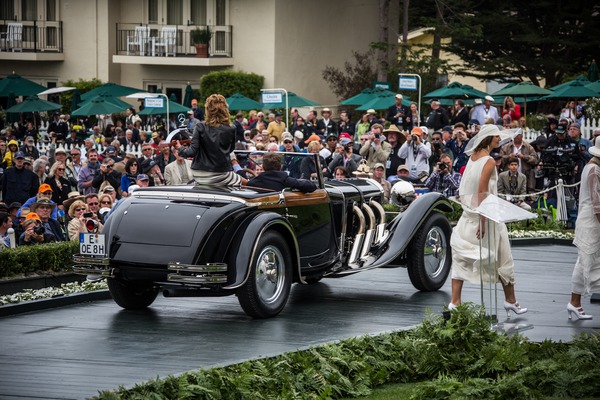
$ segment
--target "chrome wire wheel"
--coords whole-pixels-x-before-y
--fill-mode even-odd
[[[283,290],[286,277],[286,271],[285,262],[281,252],[277,247],[271,246],[266,246],[261,252],[258,259],[255,278],[257,294],[265,304],[270,304],[279,299]]]
[[[427,274],[431,279],[435,279],[443,272],[448,252],[447,251],[447,245],[446,237],[442,229],[438,226],[433,226],[427,233],[424,245],[424,266]]]

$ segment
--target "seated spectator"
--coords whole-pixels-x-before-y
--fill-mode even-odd
[[[409,181],[410,183],[410,172],[407,166],[403,164],[403,165],[398,166],[396,175],[388,177],[388,181],[393,185],[396,181],[401,180]]]
[[[334,179],[343,179],[350,178],[350,174],[348,170],[345,167],[341,166],[337,166],[336,168],[335,166],[333,173]]]
[[[62,161],[58,161],[53,164],[47,177],[44,183],[49,185],[52,189],[52,201],[57,204],[59,209],[63,209],[63,201],[67,199],[68,194],[71,190],[71,185],[69,181],[65,176],[66,165]]]
[[[47,199],[41,199],[31,205],[31,212],[38,215],[41,221],[41,226],[45,228],[45,232],[54,235],[54,241],[64,241],[66,240],[63,233],[62,228],[59,222],[51,217],[51,212],[58,206]]]
[[[316,179],[318,176],[317,170],[318,172],[317,166],[313,157],[304,157],[300,163],[301,179]],[[321,148],[320,143],[316,142],[310,142],[307,148],[309,153],[318,154]],[[319,155],[319,162],[322,168],[322,173],[327,176],[329,176],[329,171],[326,166],[325,161],[323,157]],[[290,173],[290,176],[295,177],[295,176]]]
[[[158,165],[154,159],[149,160],[145,160],[141,163],[140,168],[140,172],[145,175],[149,176],[150,180],[149,182],[149,186],[164,186],[166,183]]]
[[[280,191],[287,188],[297,189],[305,193],[309,193],[314,191],[318,188],[315,183],[309,180],[291,178],[286,172],[281,171],[282,162],[280,153],[266,153],[263,157],[263,165],[265,172],[249,180],[247,185],[250,187],[264,189],[260,191]]]
[[[0,214],[0,251],[6,248],[11,248],[10,238],[8,234],[8,229],[12,227],[12,220],[10,216],[7,212],[1,211]]]
[[[99,213],[99,220],[103,223],[104,223],[106,217],[113,207],[113,199],[110,194],[106,193],[102,193],[104,194],[100,194],[99,199],[100,206]]]
[[[523,197],[513,197],[527,194],[527,177],[522,173],[518,172],[519,164],[519,160],[515,157],[510,157],[508,160],[508,170],[499,174],[497,183],[498,189],[498,194],[505,195],[504,197],[509,201],[518,206],[526,210],[531,210],[531,206],[525,202]]]
[[[458,191],[460,184],[461,174],[452,169],[452,160],[448,154],[442,154],[438,163],[425,183],[430,191],[441,193],[448,197],[454,196],[458,195]]]
[[[23,204],[17,213],[17,216],[21,216],[22,210],[25,208],[30,209],[32,204],[42,199],[46,199],[50,200],[51,204],[57,204],[51,200],[53,196],[53,191],[49,184],[43,184],[39,186],[37,195],[28,199]],[[51,218],[58,220],[57,207],[52,212]]]
[[[386,180],[385,173],[385,168],[384,164],[380,163],[376,163],[373,169],[372,179],[378,182],[383,187],[384,191],[384,202],[389,204],[390,200],[390,196],[391,184]]]
[[[40,217],[35,212],[29,212],[25,220],[22,224],[23,233],[19,237],[19,245],[32,245],[46,243],[57,242],[56,237],[52,233],[46,232],[44,227],[42,225]]]

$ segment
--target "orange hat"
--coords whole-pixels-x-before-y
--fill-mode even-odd
[[[197,105],[198,103],[197,99],[193,99],[191,102],[192,105]]]
[[[39,222],[41,222],[41,220],[38,214],[34,212],[29,212],[26,217],[26,220],[30,220],[31,219],[35,220]]]
[[[39,193],[43,193],[48,191],[53,192],[53,191],[50,185],[45,183],[39,186],[38,194]]]
[[[318,135],[314,134],[312,134],[305,142],[305,144],[308,144],[313,141],[321,141],[321,139]]]
[[[411,134],[416,134],[414,135],[422,136],[423,134],[423,130],[419,127],[414,127],[411,132]]]

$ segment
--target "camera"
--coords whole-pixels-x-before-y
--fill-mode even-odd
[[[445,163],[441,162],[440,161],[439,168],[440,170],[444,170],[448,167],[447,166]]]
[[[85,218],[89,218],[93,217],[93,213],[91,212],[87,212],[83,214],[84,219]]]
[[[346,152],[350,152],[351,148],[352,150],[352,146],[351,144],[347,144],[345,145],[344,146],[344,151]]]
[[[380,138],[380,134],[379,133],[375,133],[374,136],[376,138]]]
[[[35,234],[42,235],[45,233],[45,228],[43,226],[39,225],[34,227],[33,231]]]

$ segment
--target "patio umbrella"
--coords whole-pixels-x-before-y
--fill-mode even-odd
[[[169,97],[169,100],[173,102],[177,102],[178,100],[176,95],[174,94],[176,93],[171,93]]]
[[[228,106],[230,110],[243,110],[262,109],[263,107],[262,103],[249,98],[239,93],[235,93],[226,99]]]
[[[589,81],[591,82],[595,82],[599,80],[600,79],[598,67],[594,59],[592,62],[587,72]]]
[[[118,98],[111,95],[107,92],[102,93],[97,95],[88,100],[78,103],[78,107],[83,107],[88,103],[94,100],[102,100],[117,106],[121,107],[122,111],[133,106],[130,104]]]
[[[7,104],[7,108],[9,108],[17,104],[16,100],[16,96],[12,92],[8,94]],[[7,113],[7,122],[12,123],[16,122],[20,119],[18,113]]]
[[[81,96],[80,91],[77,87],[72,94],[71,105],[71,111],[72,111],[78,108],[78,104],[81,103]]]
[[[597,80],[597,81],[590,83],[584,86],[600,94],[600,80]]]
[[[364,111],[369,109],[380,110],[386,109],[395,104],[396,102],[396,93],[392,92],[385,92],[379,94],[372,98],[372,99],[356,109],[358,111]],[[402,102],[403,105],[408,106],[410,105],[410,99],[404,96]]]
[[[127,107],[119,106],[101,98],[97,98],[87,102],[82,106],[72,112],[71,116],[86,116],[90,115],[111,114],[125,110]]]
[[[467,85],[463,85],[458,82],[453,82],[445,87],[437,89],[424,95],[423,98],[428,99],[436,98],[441,99],[472,99],[485,97],[487,93],[474,89],[472,86]]]
[[[570,85],[570,84],[575,82],[578,81],[584,85],[591,83],[590,81],[587,77],[583,75],[579,75],[573,80],[566,82],[563,83],[550,88],[549,89],[555,92],[558,90]]]
[[[541,96],[553,94],[551,90],[545,89],[533,84],[532,82],[521,82],[519,83],[502,89],[498,91],[493,94],[495,96],[524,96],[524,111],[523,115],[526,122],[526,116],[527,96]]]
[[[288,107],[299,107],[316,106],[320,105],[317,103],[302,97],[292,92],[288,92]],[[285,100],[285,96],[286,95],[282,94],[282,102],[278,103],[263,103],[261,108],[271,109],[278,108],[285,108],[286,106]]]
[[[24,101],[9,108],[6,112],[13,113],[33,113],[34,122],[34,126],[36,126],[36,119],[35,112],[56,110],[62,108],[62,105],[41,99],[36,95],[32,95],[27,97]]]
[[[182,104],[183,105],[189,109],[191,109],[191,105],[193,94],[193,90],[189,82],[188,82],[185,89],[185,93],[184,98]]]
[[[35,95],[40,92],[47,88],[30,80],[23,78],[17,74],[13,73],[8,75],[0,81],[0,97],[7,97],[11,92],[16,96],[24,96]]]
[[[579,80],[575,80],[568,85],[563,87],[556,90],[551,94],[543,97],[542,99],[560,99],[581,98],[585,98],[594,97],[598,96],[598,93],[586,87],[583,82]]]
[[[140,89],[124,86],[109,82],[87,92],[81,95],[81,100],[88,100],[102,93],[107,93],[114,97],[119,97],[124,96],[142,91]]]
[[[166,114],[166,107],[164,104],[163,107],[146,107],[137,114],[141,115],[157,115]],[[191,109],[191,107],[186,107],[174,101],[169,100],[169,114],[180,113],[184,113]]]
[[[342,105],[356,105],[360,106],[373,99],[373,94],[374,90],[369,88],[365,89],[360,93],[341,102],[339,103]]]

